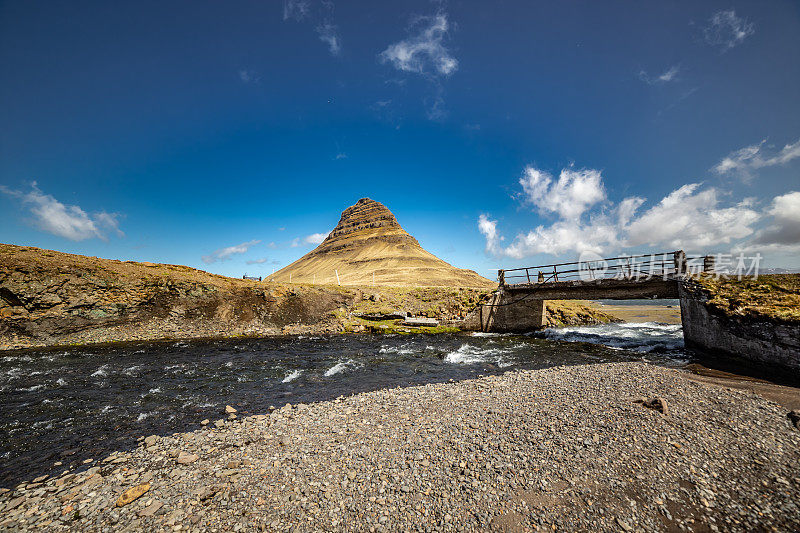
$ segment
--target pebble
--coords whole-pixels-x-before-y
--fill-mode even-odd
[[[148,504],[145,508],[139,511],[138,514],[141,517],[145,517],[152,516],[163,507],[163,503],[157,500],[153,500],[152,502]]]

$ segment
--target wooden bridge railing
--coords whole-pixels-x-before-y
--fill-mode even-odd
[[[619,279],[634,280],[651,279],[655,277],[666,279],[681,274],[687,273],[687,263],[701,258],[688,258],[683,251],[625,256],[592,260],[499,270],[498,275],[500,285],[553,283],[568,281],[590,281],[600,279]],[[710,267],[704,263],[711,259],[710,268],[713,270],[713,255],[703,258],[705,269]]]

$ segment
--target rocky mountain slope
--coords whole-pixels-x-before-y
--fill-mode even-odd
[[[440,331],[436,329],[400,327],[395,321],[378,321],[362,318],[366,315],[406,312],[413,316],[426,316],[443,321],[445,332],[457,328],[461,319],[489,294],[490,289],[461,287],[384,287],[289,284],[251,281],[224,277],[184,266],[111,260],[63,253],[37,248],[0,244],[0,349],[100,342],[311,333]],[[574,302],[548,302],[549,326],[573,325],[611,321],[613,317]]]
[[[368,198],[363,198],[342,213],[339,223],[319,246],[293,263],[277,272],[270,278],[278,282],[324,283],[333,284],[337,283],[336,273],[342,285],[372,285],[374,280],[374,285],[413,286],[493,287],[497,284],[470,270],[456,268],[423,249],[417,241],[400,226],[395,217],[384,205]]]

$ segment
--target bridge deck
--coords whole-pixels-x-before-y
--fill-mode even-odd
[[[502,289],[509,292],[522,293],[533,299],[551,300],[588,299],[638,299],[661,298],[678,298],[678,285],[676,277],[671,276],[666,278],[634,279],[601,279],[586,281],[571,281],[540,283],[523,283],[502,285]]]
[[[686,274],[689,260],[683,251],[667,252],[602,259],[583,260],[574,262],[508,269],[498,271],[501,292],[524,292],[529,298],[542,300],[583,299],[623,299],[678,298],[678,280]],[[705,258],[704,269],[713,268],[713,262]]]

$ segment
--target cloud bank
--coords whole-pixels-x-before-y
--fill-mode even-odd
[[[756,233],[753,239],[742,247],[744,251],[782,252],[800,252],[800,192],[794,191],[774,198],[770,207],[767,211],[768,225]]]
[[[766,251],[785,251],[800,250],[800,192],[791,192],[773,199],[769,210],[758,210],[755,199],[747,198],[737,202],[726,201],[727,195],[718,189],[697,182],[684,185],[643,209],[648,200],[632,195],[617,203],[608,201],[601,171],[593,169],[562,168],[558,180],[542,170],[528,165],[519,181],[523,191],[516,197],[544,217],[554,217],[556,221],[519,233],[506,247],[497,222],[488,214],[481,214],[477,221],[478,229],[485,239],[485,250],[490,255],[520,259],[540,254],[557,256],[576,255],[589,251],[605,256],[628,248],[644,247],[670,251],[676,249],[714,251],[721,245],[751,249],[760,247]],[[757,230],[757,224],[768,222],[766,227]]]
[[[41,230],[63,238],[75,241],[97,238],[106,241],[110,232],[120,237],[124,236],[118,225],[119,214],[102,211],[91,215],[78,206],[63,204],[52,196],[42,192],[35,181],[31,183],[31,190],[26,193],[8,188],[0,184],[0,192],[19,200],[28,210],[32,216],[31,224]]]

